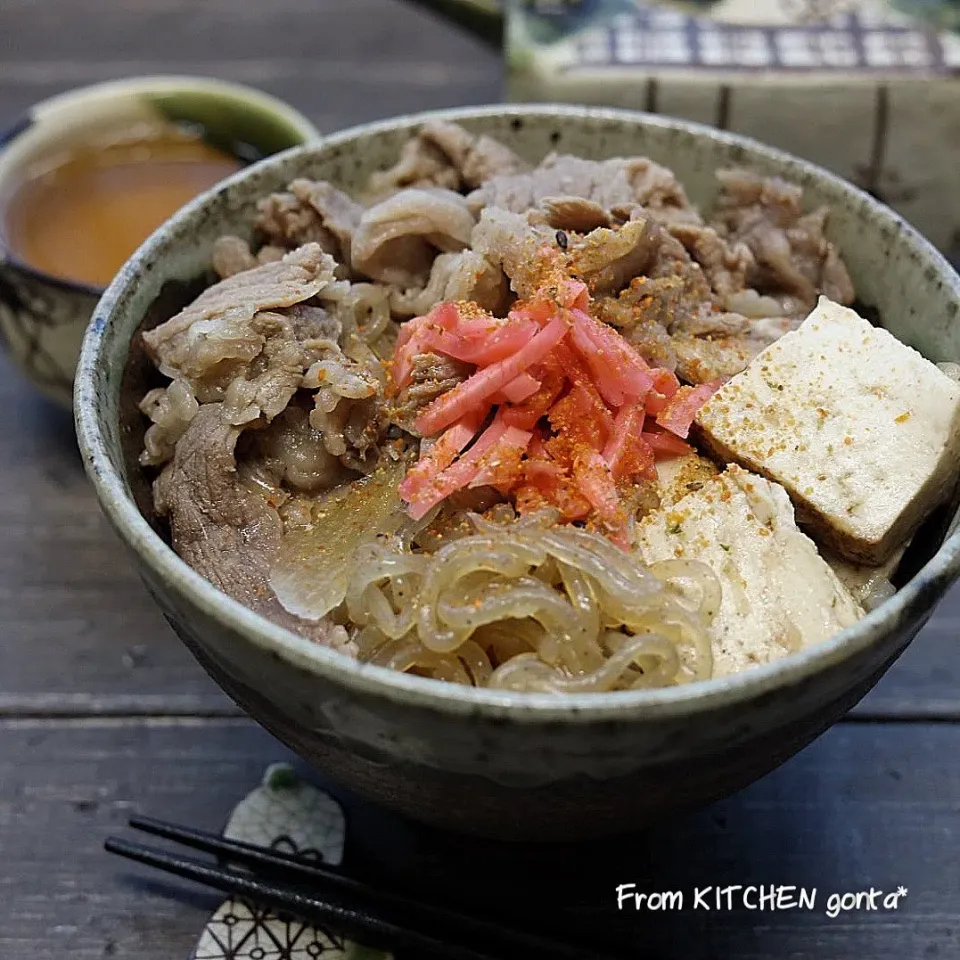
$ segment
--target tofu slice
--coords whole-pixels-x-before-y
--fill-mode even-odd
[[[950,491],[960,467],[960,384],[912,349],[850,310],[821,297],[819,305],[796,331],[787,334],[758,355],[745,371],[732,378],[702,408],[696,420],[703,441],[719,459],[739,463],[784,485],[796,505],[798,518],[818,541],[847,560],[881,565],[909,538],[927,513]]]
[[[709,566],[721,582],[722,603],[709,628],[714,654],[714,677],[730,675],[756,664],[769,662],[822,641],[857,621],[864,612],[820,555],[812,541],[796,527],[791,501],[782,487],[732,464],[723,474],[705,480],[701,487],[667,508],[647,516],[638,527],[638,549],[646,564],[679,558],[697,560]]]
[[[657,461],[655,465],[656,469],[661,506],[665,507],[675,503],[695,490],[700,489],[705,481],[711,479],[720,472],[718,467],[711,461],[694,453],[683,456],[673,457]]]

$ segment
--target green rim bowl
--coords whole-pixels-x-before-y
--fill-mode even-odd
[[[211,79],[175,76],[128,78],[73,90],[37,104],[0,134],[0,205],[35,168],[76,142],[89,142],[91,136],[130,131],[137,123],[162,121],[202,126],[207,141],[247,163],[320,138],[319,133],[308,119],[283,102],[254,89]],[[19,260],[4,242],[3,223],[0,217],[0,343],[28,379],[48,398],[69,410],[72,402],[74,373],[84,333],[103,289],[51,276]]]
[[[172,626],[212,676],[250,714],[314,765],[372,800],[442,828],[492,837],[540,839],[586,838],[631,829],[724,795],[765,774],[813,739],[865,695],[916,634],[960,572],[960,534],[931,547],[927,564],[895,597],[826,643],[737,675],[672,689],[558,697],[464,688],[357,663],[271,623],[225,596],[177,557],[153,524],[148,489],[135,461],[145,427],[134,405],[144,359],[131,345],[143,323],[159,323],[186,302],[184,285],[208,271],[212,242],[223,231],[249,235],[256,199],[300,176],[328,179],[350,191],[393,162],[403,141],[428,117],[449,119],[498,137],[533,161],[556,149],[595,158],[642,153],[674,169],[696,203],[711,203],[717,167],[741,165],[786,178],[804,187],[806,204],[831,206],[829,236],[840,246],[864,302],[877,308],[885,327],[935,361],[960,359],[960,279],[936,250],[897,215],[848,183],[810,164],[748,140],[686,122],[609,109],[514,105],[437,112],[358,127],[259,163],[189,204],[142,245],[104,294],[83,345],[75,393],[77,429],[85,464],[106,515],[132,554],[146,584]]]

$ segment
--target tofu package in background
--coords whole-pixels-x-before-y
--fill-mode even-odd
[[[798,518],[818,543],[850,562],[882,565],[907,541],[928,513],[953,490],[960,467],[960,384],[920,354],[849,309],[823,298],[801,326],[762,351],[745,371],[731,378],[700,410],[695,421],[702,440],[721,461],[738,463],[784,486],[795,504]]]
[[[515,101],[559,101],[624,107],[692,120],[744,134],[817,163],[850,180],[896,209],[941,249],[960,258],[960,191],[955,180],[960,142],[960,3],[950,0],[500,0],[507,17],[508,97]],[[463,6],[489,7],[492,0],[460,0]],[[684,180],[683,157],[668,163]]]

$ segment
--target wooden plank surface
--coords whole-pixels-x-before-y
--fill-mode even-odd
[[[451,841],[366,808],[348,796],[347,856],[355,870],[377,874],[382,882],[397,882],[389,864],[403,864],[404,880],[496,914],[530,913],[534,925],[565,923],[562,929],[628,947],[627,955],[691,960],[846,957],[892,960],[960,956],[960,862],[955,855],[959,834],[960,767],[944,760],[960,751],[960,729],[952,725],[847,725],[837,727],[780,770],[749,789],[666,830],[588,848],[545,849]],[[0,721],[0,834],[3,838],[0,874],[0,957],[16,960],[98,960],[106,956],[146,960],[185,959],[217,897],[107,857],[101,843],[136,811],[219,829],[235,802],[258,783],[264,767],[290,755],[256,727],[242,720],[156,720]],[[695,886],[736,884],[784,884],[818,889],[817,911],[752,914],[744,912],[616,913],[615,887],[630,881],[641,890],[684,890],[689,906]],[[902,886],[909,892],[898,912],[859,912],[831,919],[823,913],[829,893]]]
[[[79,462],[69,417],[37,398],[0,356],[0,960],[120,957],[138,960],[185,958],[216,898],[125,868],[101,853],[101,841],[135,809],[215,828],[271,762],[290,754],[245,719],[197,666],[157,613],[127,558],[100,516]],[[911,648],[851,717],[781,770],[742,794],[655,835],[589,851],[535,852],[437,839],[362,806],[353,810],[353,848],[367,869],[444,877],[443,889],[473,882],[475,895],[525,902],[535,890],[587,932],[618,925],[633,954],[675,958],[899,958],[959,956],[960,774],[956,765],[960,728],[941,721],[960,718],[960,589],[953,592]],[[492,101],[501,96],[499,57],[402,0],[279,0],[253,5],[217,0],[0,0],[0,127],[42,98],[77,85],[140,73],[195,73],[250,83],[290,101],[326,131],[405,111]],[[616,882],[655,880],[656,889],[691,889],[695,883],[793,883],[832,892],[904,884],[911,892],[899,914],[826,918],[823,914],[616,916],[609,905]],[[477,867],[451,880],[451,862]],[[939,721],[889,724],[890,718]]]
[[[0,9],[0,125],[38,101],[69,87],[143,73],[189,73],[251,84],[288,101],[326,130],[409,111],[497,101],[501,96],[501,62],[497,54],[428,13],[397,0],[273,0],[268,4],[242,4],[227,0],[49,0],[3,0]]]

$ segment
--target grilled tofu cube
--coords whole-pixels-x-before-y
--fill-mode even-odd
[[[702,487],[703,483],[717,475],[721,471],[713,462],[695,453],[659,460],[655,464],[661,506],[672,505],[690,493]]]
[[[721,584],[721,603],[708,628],[714,650],[714,677],[731,675],[752,665],[766,663],[822,641],[857,621],[864,612],[817,551],[815,544],[795,525],[793,505],[782,487],[732,464],[724,473],[704,480],[699,488],[672,505],[647,516],[637,527],[637,549],[647,564],[680,558],[699,561],[711,568]]]
[[[927,513],[950,491],[960,467],[960,385],[930,362],[884,330],[873,327],[853,311],[823,298],[802,325],[760,353],[746,370],[729,380],[699,411],[697,425],[704,443],[723,461],[736,462],[785,486],[796,506],[798,519],[820,543],[847,559],[876,565],[885,562],[911,535]]]

